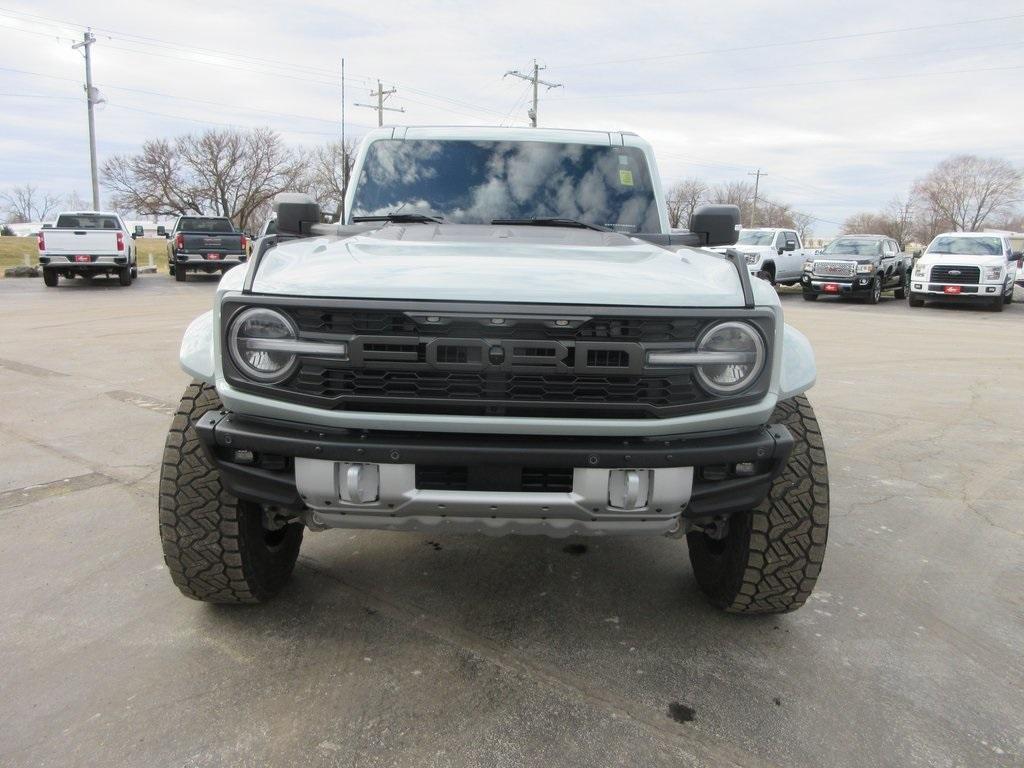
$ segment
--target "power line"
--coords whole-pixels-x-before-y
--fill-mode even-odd
[[[544,85],[549,90],[563,86],[559,83],[552,83],[545,81],[539,79],[539,72],[547,67],[539,65],[535,58],[532,67],[532,75],[527,75],[522,73],[517,70],[507,71],[503,77],[512,76],[532,83],[532,107],[528,112],[532,127],[537,127],[538,123],[538,85]]]
[[[920,31],[1024,18],[1024,13],[1001,16],[971,19],[957,21],[873,31],[800,39],[723,48],[718,48],[615,60],[598,61],[564,65],[561,69],[571,69],[648,61],[653,61],[692,56],[721,54],[780,47],[822,42],[827,42]]]

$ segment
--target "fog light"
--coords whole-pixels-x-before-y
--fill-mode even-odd
[[[250,450],[239,449],[241,450],[234,450],[232,456],[233,463],[247,465],[252,465],[255,461],[255,454]]]
[[[610,508],[625,510],[637,510],[646,507],[650,492],[651,470],[626,469],[624,470],[613,470],[609,472],[608,491],[608,504]]]
[[[372,503],[378,500],[380,484],[379,475],[379,466],[375,464],[347,463],[336,463],[338,497],[344,502],[358,504]]]
[[[914,284],[914,289],[919,290],[921,290],[922,286],[921,284]]]
[[[741,463],[737,463],[734,467],[734,474],[739,477],[748,477],[756,474],[756,465],[752,462],[743,462]]]
[[[996,288],[994,287],[986,287],[986,292],[989,293],[994,293],[996,292]]]

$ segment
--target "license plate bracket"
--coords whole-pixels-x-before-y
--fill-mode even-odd
[[[79,254],[74,256],[74,261],[77,263],[90,263],[92,258],[88,255],[83,254]]]

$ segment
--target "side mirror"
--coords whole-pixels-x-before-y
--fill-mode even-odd
[[[796,250],[797,244],[795,240],[786,240],[784,250],[788,252],[792,252]]]
[[[276,213],[277,229],[278,233],[301,236],[311,234],[312,226],[322,222],[322,214],[319,206],[311,196],[301,193],[280,193],[274,198],[273,209]]]
[[[135,225],[133,229],[132,238],[135,239],[144,235],[144,229],[142,225]]]
[[[704,205],[697,209],[692,216],[689,223],[689,230],[701,237],[703,247],[734,245],[738,239],[740,224],[740,212],[738,206],[732,205]],[[279,215],[278,227],[281,227]]]
[[[1016,261],[1024,258],[1024,252],[1020,251],[1012,252],[1008,258],[1008,261]]]
[[[158,225],[156,232],[158,237],[166,237],[168,236],[164,225]]]

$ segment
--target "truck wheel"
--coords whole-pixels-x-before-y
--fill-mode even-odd
[[[804,300],[812,302],[818,300],[819,294],[812,292],[804,291],[802,295]]]
[[[872,282],[870,288],[870,292],[865,299],[865,303],[872,305],[878,304],[880,300],[882,291],[882,277],[876,277]]]
[[[829,489],[826,457],[821,434],[813,409],[804,395],[776,405],[771,422],[784,424],[796,440],[784,471],[775,480],[766,499],[752,511],[732,514],[725,538],[715,539],[700,531],[687,533],[689,553],[697,583],[716,606],[735,613],[782,613],[798,609],[809,597],[819,574],[825,551],[829,517]]]
[[[126,267],[118,270],[119,285],[124,286],[130,286],[132,283],[132,273],[130,267]]]
[[[283,587],[293,571],[303,536],[302,524],[290,524],[276,530],[264,529],[262,510],[256,505],[238,499],[223,489],[217,468],[205,453],[194,426],[203,413],[223,407],[212,385],[193,382],[185,391],[166,440],[161,469],[159,503],[159,525],[164,557],[173,581],[182,593],[197,600],[220,603],[257,603],[269,598]]]
[[[770,284],[774,286],[775,276],[774,268],[768,267],[760,270],[756,273],[756,277],[766,281]]]
[[[915,308],[919,308],[925,306],[925,300],[920,298],[916,298],[914,294],[910,293],[908,296],[908,302],[910,307]]]
[[[187,277],[187,273],[184,268],[178,269],[176,268],[172,271],[177,282],[186,282]]]
[[[58,284],[58,275],[55,269],[42,269],[44,285],[47,287],[56,287]]]
[[[1014,287],[1011,283],[1010,290],[1008,293],[1004,293],[1003,300],[1004,304],[1011,304],[1013,300]]]
[[[1000,312],[1004,311],[1005,303],[1004,295],[994,299],[990,305],[990,310],[994,312]]]
[[[907,298],[909,291],[909,285],[911,277],[909,271],[902,276],[900,284],[894,291],[894,297],[898,300],[902,300]]]

